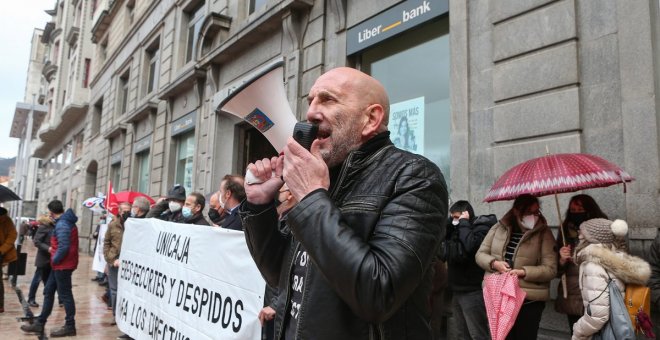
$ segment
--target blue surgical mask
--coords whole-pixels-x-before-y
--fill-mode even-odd
[[[192,216],[192,210],[188,207],[183,207],[181,211],[184,218],[188,218]]]

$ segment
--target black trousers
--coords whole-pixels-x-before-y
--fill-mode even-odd
[[[508,340],[515,340],[517,339],[522,340],[537,339],[537,335],[543,311],[545,307],[545,301],[535,301],[525,300],[517,317],[515,323],[506,338]]]

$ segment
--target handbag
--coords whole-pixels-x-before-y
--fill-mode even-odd
[[[623,340],[636,339],[633,326],[627,309],[622,295],[612,278],[607,274],[609,279],[606,290],[609,290],[610,310],[609,309],[610,315],[608,322],[603,326],[599,332],[593,335],[592,340]],[[590,316],[590,305],[587,305],[587,312]],[[588,302],[590,303],[599,297],[599,296]]]
[[[8,266],[8,275],[11,276],[25,275],[26,271],[28,253],[17,253],[18,257],[16,261],[10,262]]]

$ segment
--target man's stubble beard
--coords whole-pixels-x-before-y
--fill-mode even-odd
[[[359,112],[349,113],[344,112],[339,114],[336,125],[333,128],[332,135],[332,139],[329,150],[322,150],[321,153],[322,157],[329,168],[342,164],[350,152],[357,149],[361,146],[361,132],[358,125],[359,119]]]

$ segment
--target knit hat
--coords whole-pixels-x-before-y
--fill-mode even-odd
[[[180,201],[185,201],[186,199],[186,191],[184,187],[176,183],[168,193],[167,198],[170,199]]]
[[[612,221],[601,218],[594,218],[596,219],[591,219],[584,222],[580,225],[580,230],[587,241],[593,244],[609,244],[614,243],[615,239],[623,237],[627,234],[628,226],[626,222],[619,219]]]

